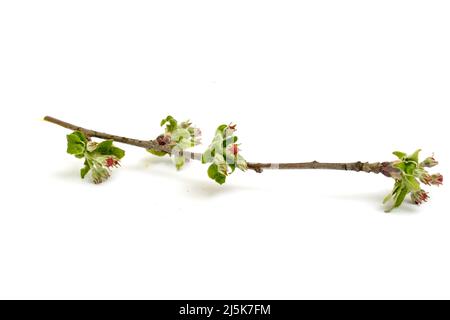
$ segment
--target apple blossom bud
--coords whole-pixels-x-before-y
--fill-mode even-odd
[[[423,202],[427,202],[427,201],[429,198],[428,193],[423,190],[418,190],[420,191],[412,192],[411,194],[411,198],[414,203],[418,205],[422,204]]]
[[[163,146],[168,144],[172,141],[171,140],[170,136],[166,135],[162,135],[158,136],[156,140],[159,145]]]
[[[105,161],[105,165],[107,168],[111,168],[112,167],[116,168],[121,165],[120,164],[119,160],[114,157],[107,157]]]
[[[438,161],[435,160],[433,156],[427,158],[420,164],[422,167],[426,167],[430,168],[435,166],[438,165]]]
[[[443,183],[443,175],[442,175],[438,173],[439,174],[435,174],[431,175],[431,184],[438,186],[442,185]]]
[[[240,151],[237,144],[232,144],[228,146],[228,149],[230,152],[231,153],[235,156],[237,156],[239,151]]]
[[[425,171],[424,171],[418,176],[420,181],[425,184],[428,185],[430,185],[432,182],[432,176]]]

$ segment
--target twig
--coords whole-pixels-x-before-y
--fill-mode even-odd
[[[291,163],[265,163],[247,162],[248,168],[256,172],[261,173],[265,169],[316,169],[339,170],[373,173],[382,173],[386,176],[391,177],[392,163],[390,162],[381,162],[370,163],[366,162],[334,163],[325,163],[314,161],[311,162]],[[110,134],[88,129],[48,116],[45,116],[44,120],[74,131],[79,131],[83,133],[88,137],[94,137],[107,140],[113,140],[113,141],[152,150],[172,153],[171,147],[166,145],[161,145],[155,140],[141,140]],[[199,153],[184,151],[183,154],[186,159],[201,160],[202,155]]]

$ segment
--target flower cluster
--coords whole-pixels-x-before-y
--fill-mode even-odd
[[[385,166],[383,173],[395,179],[394,187],[391,193],[386,196],[383,203],[390,203],[386,210],[387,212],[401,205],[408,194],[410,194],[412,202],[419,205],[425,202],[429,199],[428,192],[424,191],[421,186],[421,183],[428,186],[432,185],[439,186],[443,184],[443,177],[440,173],[435,174],[431,174],[425,169],[435,167],[438,163],[432,156],[419,163],[419,156],[420,150],[416,150],[413,154],[409,155],[403,152],[397,151],[393,153],[399,158],[389,166]]]
[[[111,169],[120,166],[120,160],[126,154],[123,150],[112,145],[114,141],[108,140],[99,143],[91,141],[89,141],[83,133],[79,131],[75,131],[67,136],[67,153],[71,154],[80,159],[85,158],[84,166],[80,171],[81,178],[83,178],[90,172],[94,183],[98,184],[108,179],[111,174]]]
[[[239,147],[237,143],[238,137],[234,135],[236,129],[236,125],[230,124],[228,125],[222,125],[217,128],[215,137],[210,145],[202,155],[202,163],[212,163],[208,169],[208,176],[219,184],[225,183],[227,176],[234,172],[237,167],[244,172],[247,168],[247,163],[240,153]]]
[[[171,151],[171,153],[159,150],[149,149],[147,151],[157,156],[164,156],[167,154],[172,155],[177,169],[181,169],[185,163],[185,158],[182,153],[182,151],[195,146],[201,143],[201,133],[200,129],[193,127],[190,121],[179,122],[171,116],[169,115],[161,121],[161,126],[165,126],[165,132],[156,138],[156,142],[161,146],[168,146]]]

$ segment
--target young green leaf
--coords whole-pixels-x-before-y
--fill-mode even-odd
[[[86,160],[85,159],[84,166],[80,171],[81,178],[84,179],[88,172],[90,171],[91,167],[88,161]]]
[[[403,159],[406,155],[406,153],[398,151],[394,151],[393,154],[397,156],[400,160],[404,160]]]
[[[114,156],[119,159],[121,159],[125,156],[125,151],[119,148],[114,146],[112,140],[107,140],[98,144],[96,150],[95,148],[95,152],[97,152],[102,155],[109,155]]]
[[[67,153],[71,154],[77,157],[83,157],[83,155],[86,149],[87,140],[83,133],[79,132],[79,130],[67,135]]]
[[[185,160],[184,156],[176,156],[175,155],[174,160],[176,167],[176,169],[179,170],[185,165]]]
[[[421,150],[422,149],[419,149],[417,150],[412,154],[407,157],[407,160],[415,162],[417,165],[419,162],[419,154]]]
[[[173,117],[169,115],[164,119],[161,122],[161,126],[162,126],[166,125],[166,132],[172,133],[177,127],[178,123]]]
[[[167,153],[163,151],[159,151],[152,149],[147,149],[148,152],[156,156],[162,157],[166,155],[167,155]]]

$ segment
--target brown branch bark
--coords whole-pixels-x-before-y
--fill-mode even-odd
[[[381,162],[370,163],[366,162],[334,163],[325,163],[314,161],[310,162],[292,163],[264,163],[248,162],[248,168],[259,173],[266,169],[316,169],[339,170],[373,173],[383,173],[386,177],[391,177],[393,173],[397,171],[397,169],[392,167],[392,162]],[[144,140],[134,139],[88,129],[62,121],[58,119],[49,116],[45,116],[44,120],[74,131],[78,131],[82,132],[88,137],[94,137],[107,140],[112,140],[116,142],[127,144],[148,149],[170,153],[173,152],[169,146],[161,145],[155,140]],[[182,154],[188,159],[197,160],[201,160],[202,154],[186,151]]]

